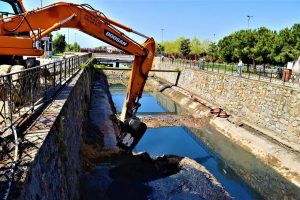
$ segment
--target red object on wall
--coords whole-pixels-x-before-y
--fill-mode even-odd
[[[284,69],[283,72],[282,80],[285,81],[289,81],[291,77],[292,71],[293,70],[288,69]]]

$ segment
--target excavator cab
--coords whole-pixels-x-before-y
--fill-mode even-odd
[[[21,1],[21,4],[20,1],[16,0],[0,0],[0,20],[6,18],[24,13],[25,11],[25,10]],[[19,64],[25,65],[26,61],[23,61],[23,57],[21,56],[15,56],[1,55],[0,53],[0,65],[3,64],[8,64],[12,65]],[[24,35],[29,35],[29,32],[24,32],[22,33],[18,33],[14,34],[15,36]]]
[[[124,25],[109,18],[100,11],[87,4],[77,4],[62,2],[56,3],[26,12],[21,0],[0,0],[0,13],[4,18],[0,19],[0,64],[7,64],[11,65],[15,64],[17,59],[22,61],[22,56],[41,56],[44,50],[34,44],[41,41],[41,39],[50,33],[61,28],[74,28],[115,47],[135,56],[130,77],[128,84],[127,93],[120,118],[122,122],[122,130],[118,141],[118,145],[129,152],[133,149],[143,135],[147,128],[145,124],[140,121],[135,117],[136,111],[139,106],[139,100],[142,96],[143,91],[149,72],[151,69],[155,53],[155,43],[154,39],[138,32],[129,27]],[[124,34],[121,30],[133,33],[146,39],[144,43],[140,44]]]
[[[0,19],[15,15],[17,15],[21,13],[23,13],[23,11],[22,7],[21,7],[19,2],[15,0],[0,0]]]

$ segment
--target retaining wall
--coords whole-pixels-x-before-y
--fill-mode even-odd
[[[178,86],[211,103],[224,109],[230,113],[240,117],[245,121],[263,128],[270,130],[279,137],[297,141],[300,136],[300,92],[299,88],[294,88],[263,82],[237,77],[189,68],[181,68],[175,65],[168,64],[164,63],[156,62],[153,67],[154,69],[175,70],[182,70],[177,85]],[[171,83],[176,83],[177,73],[168,73],[156,72],[154,75]]]
[[[43,112],[29,129],[25,132],[25,144],[29,144],[24,150],[24,157],[22,162],[27,162],[29,168],[25,175],[24,173],[25,180],[23,184],[19,186],[21,190],[17,196],[20,199],[79,199],[79,176],[81,168],[80,148],[81,140],[81,135],[84,130],[84,122],[88,116],[88,106],[90,97],[91,75],[87,70],[82,70],[64,89]],[[26,154],[30,154],[32,159],[26,161]]]

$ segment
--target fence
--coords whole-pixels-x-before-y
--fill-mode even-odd
[[[13,177],[14,170],[18,157],[18,138],[16,128],[19,122],[29,116],[46,102],[50,100],[64,84],[76,74],[80,69],[80,65],[86,62],[91,56],[91,54],[85,54],[80,56],[75,56],[51,63],[3,75],[0,75],[0,194],[1,192],[0,199],[7,199]]]
[[[178,67],[192,68],[202,70],[225,74],[233,76],[239,76],[243,78],[251,79],[261,81],[279,84],[294,87],[300,87],[300,74],[292,74],[291,78],[285,77],[285,74],[283,72],[283,68],[279,67],[276,69],[268,69],[258,68],[254,73],[254,69],[250,66],[243,66],[241,76],[238,72],[237,64],[233,63],[209,63],[205,62],[202,66],[199,61],[193,60],[180,59],[164,58],[160,61],[163,63],[176,65]]]

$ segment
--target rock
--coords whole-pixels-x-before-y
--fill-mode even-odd
[[[228,121],[238,126],[242,126],[243,124],[240,117],[235,116],[231,115],[228,119]]]
[[[130,156],[121,163],[102,164],[98,165],[92,173],[86,172],[81,178],[81,198],[84,199],[140,199],[182,199],[232,199],[213,176],[202,166],[195,161],[188,158],[184,158],[172,155],[166,155],[149,160],[149,154],[145,153],[139,153],[132,156]]]

